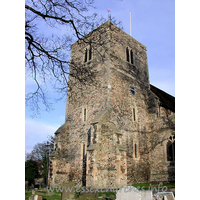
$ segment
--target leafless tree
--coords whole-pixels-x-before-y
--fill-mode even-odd
[[[25,6],[25,56],[26,76],[30,81],[30,77],[34,81],[35,87],[26,93],[26,103],[32,109],[34,113],[38,113],[43,104],[46,110],[51,110],[51,104],[48,98],[48,91],[52,90],[58,92],[61,98],[67,94],[68,81],[68,77],[72,76],[81,82],[87,77],[91,76],[91,73],[88,69],[75,66],[75,64],[71,74],[69,71],[69,66],[73,64],[70,61],[70,52],[71,44],[77,40],[83,40],[84,42],[88,42],[84,36],[99,25],[106,21],[106,19],[97,15],[97,13],[90,15],[85,15],[90,8],[94,8],[93,3],[94,0],[27,0]],[[115,24],[117,23],[120,25],[114,18],[109,17]],[[81,73],[72,73],[75,71],[79,71]]]
[[[26,156],[25,160],[32,160],[37,162],[38,168],[40,172],[41,173],[42,173],[43,165],[43,160],[46,156],[46,142],[42,142],[44,143],[38,143],[34,145],[33,149],[30,153],[26,152]]]

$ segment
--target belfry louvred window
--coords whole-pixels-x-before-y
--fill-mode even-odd
[[[85,53],[84,62],[86,62],[92,59],[92,49],[90,46],[89,51],[86,47]]]
[[[133,51],[131,49],[130,53],[131,59],[131,64],[133,64]]]
[[[126,51],[126,61],[132,63],[130,64],[134,64],[134,57],[133,50],[130,50],[130,52],[127,46]]]
[[[126,51],[126,59],[128,63],[129,61],[129,50],[127,46]]]
[[[87,48],[85,51],[85,57],[84,62],[87,62]]]
[[[91,60],[92,56],[92,49],[90,47],[89,52],[89,60]]]

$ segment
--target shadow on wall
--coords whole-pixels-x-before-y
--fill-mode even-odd
[[[175,134],[172,138],[171,136],[170,139],[167,144],[167,160],[171,162],[170,163],[168,166],[168,174],[169,174],[168,178],[168,182],[175,182]]]

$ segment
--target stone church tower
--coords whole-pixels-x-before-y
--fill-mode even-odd
[[[69,80],[70,87],[68,90],[65,122],[55,133],[54,151],[50,157],[49,180],[50,184],[54,186],[70,180],[75,182],[77,186],[91,186],[100,188],[111,187],[119,187],[138,182],[145,182],[174,181],[175,156],[174,152],[175,142],[175,98],[154,86],[150,85],[147,58],[146,47],[142,44],[108,21],[96,29],[80,40],[74,43],[71,48],[71,65],[70,72],[75,72],[78,66],[83,72],[83,78],[86,73],[88,68],[91,70],[91,77],[80,80],[79,81],[70,75]]]

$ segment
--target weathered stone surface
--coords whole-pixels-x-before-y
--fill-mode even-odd
[[[74,194],[75,189],[75,185],[74,182],[66,182],[68,183],[63,183],[62,186],[63,187],[62,194],[62,200],[68,200],[75,199]]]
[[[99,198],[91,197],[81,196],[80,195],[78,199],[81,200],[99,200]]]
[[[145,190],[147,191],[143,190],[145,191],[141,191],[141,200],[153,200],[153,192],[151,191]]]
[[[127,187],[119,188],[121,189],[117,192],[116,199],[117,200],[125,200],[123,199],[130,200],[153,200],[153,196],[152,191],[140,191],[136,188],[132,186],[125,186]]]
[[[42,196],[40,194],[38,197],[38,200],[42,200]]]
[[[96,43],[92,43],[91,46],[81,41],[74,43],[71,48],[71,60],[72,64],[70,70],[74,70],[73,65],[79,66],[80,69],[89,68],[96,74],[86,80],[86,84],[82,84],[72,77],[69,77],[69,82],[71,86],[68,90],[67,98],[66,119],[64,124],[56,131],[55,136],[54,152],[51,156],[50,172],[51,176],[51,185],[60,185],[67,181],[73,181],[76,186],[90,186],[103,188],[110,187],[120,187],[137,182],[161,182],[174,181],[174,163],[167,160],[167,144],[170,137],[174,135],[175,127],[175,114],[162,103],[163,99],[156,92],[152,92],[149,81],[146,47],[142,44],[109,22],[107,22],[89,34],[86,38],[95,38]],[[84,63],[85,52],[91,47],[92,49],[92,58]],[[135,92],[134,96],[130,90],[130,85],[134,86]],[[127,61],[126,51],[127,47],[129,54],[129,61]],[[168,97],[169,95],[163,92],[164,96]],[[92,78],[93,82],[89,82]]]
[[[29,196],[29,200],[34,200],[34,195],[30,195],[32,196]]]
[[[91,188],[87,187],[87,190],[83,192],[80,193],[80,196],[89,197],[93,197],[98,198],[98,192],[96,192],[94,188]]]
[[[46,192],[42,191],[38,191],[34,193],[37,195],[42,196],[46,194]]]
[[[162,199],[166,200],[164,199],[169,200],[175,200],[173,193],[174,192],[160,192],[156,194],[155,197],[159,200],[164,200]]]
[[[34,195],[34,200],[38,200],[38,195]]]

